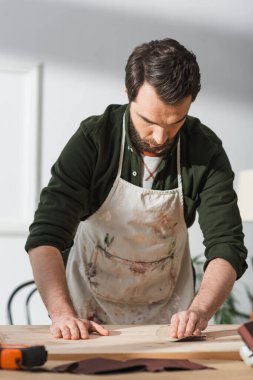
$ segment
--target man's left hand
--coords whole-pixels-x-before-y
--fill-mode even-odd
[[[173,315],[171,319],[170,332],[170,336],[173,338],[178,338],[180,339],[188,336],[195,335],[201,335],[202,330],[206,328],[208,324],[208,320],[205,316],[198,312],[193,310],[188,310],[179,312]]]

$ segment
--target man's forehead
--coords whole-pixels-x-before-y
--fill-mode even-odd
[[[140,113],[137,112],[137,115],[142,119],[147,122],[152,124],[156,124],[158,119],[149,118],[145,116]],[[186,112],[183,116],[175,115],[173,115],[173,122],[171,124],[176,124],[181,122],[186,118],[187,114]],[[176,118],[176,116],[177,116],[179,117]],[[166,124],[170,124],[171,123],[168,123]],[[174,118],[175,117],[175,120]]]
[[[173,124],[178,123],[185,119],[190,107],[192,99],[188,98],[179,104],[166,104],[161,102],[156,103],[139,101],[131,102],[130,107],[130,112],[132,111],[142,119],[147,122],[155,124],[160,123]]]

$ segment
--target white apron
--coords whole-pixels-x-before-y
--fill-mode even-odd
[[[123,125],[121,147],[117,177],[107,198],[97,211],[86,220],[80,223],[69,256],[66,271],[68,285],[73,304],[80,318],[86,318],[105,324],[168,324],[172,315],[177,311],[187,309],[194,295],[193,275],[189,248],[187,227],[184,219],[182,186],[180,160],[180,138],[177,147],[177,158],[178,188],[164,191],[145,189],[134,185],[120,178],[121,174],[124,150],[125,136],[125,117],[123,117]]]

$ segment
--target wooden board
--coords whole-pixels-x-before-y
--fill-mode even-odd
[[[49,326],[37,326],[0,326],[0,343],[11,344],[45,345],[48,351],[49,359],[54,360],[77,360],[94,357],[104,357],[118,359],[141,358],[174,358],[226,360],[240,360],[239,349],[243,343],[237,332],[238,325],[217,325],[209,326],[205,332],[206,336],[206,340],[202,341],[170,342],[167,334],[168,326],[154,325],[148,325],[106,326],[110,332],[110,336],[106,337],[102,337],[98,335],[92,335],[89,340],[68,341],[61,339],[56,339],[52,337],[49,331]]]

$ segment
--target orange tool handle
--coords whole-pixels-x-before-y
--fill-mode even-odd
[[[0,348],[0,369],[22,369],[29,368],[42,365],[46,362],[47,358],[47,352],[44,346],[30,346],[18,345],[20,346],[14,345],[2,345]]]
[[[1,348],[0,361],[0,368],[3,369],[19,369],[22,362],[22,353],[20,349],[16,349],[12,348],[13,349],[4,348],[2,350]]]

